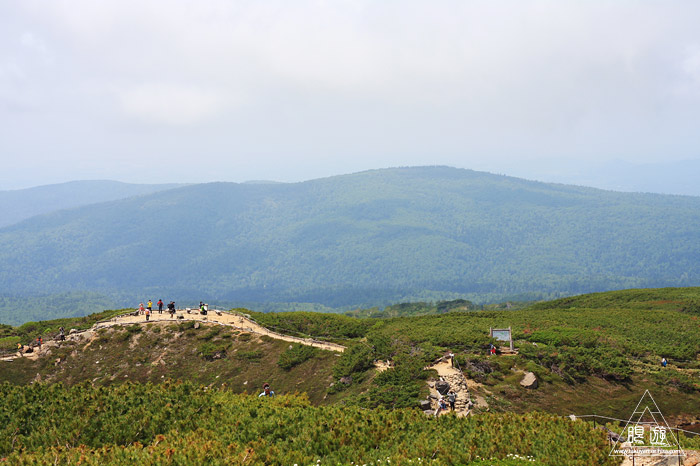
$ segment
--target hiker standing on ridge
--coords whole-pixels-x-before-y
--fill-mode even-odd
[[[143,303],[141,302],[139,305],[139,309],[138,307],[139,313],[140,315],[144,313],[145,311]]]
[[[159,314],[162,314],[163,310],[163,303],[162,299],[158,299],[160,300],[157,302]]]
[[[149,299],[147,303],[147,307],[146,305],[147,310],[151,311],[152,309],[152,301]]]
[[[275,395],[274,391],[271,391],[270,386],[268,383],[264,383],[263,386],[263,392],[259,394],[259,397],[264,397],[262,396],[271,397]]]
[[[61,341],[65,341],[65,330],[63,326],[62,325],[59,329],[59,340]]]
[[[147,323],[149,321],[150,313],[150,308],[147,308],[145,312],[146,319]]]
[[[447,398],[451,409],[453,412],[455,409],[456,394],[455,394],[454,390],[451,389],[448,393],[448,394]]]
[[[175,305],[174,301],[171,301],[167,306],[171,317],[172,319],[175,313]]]

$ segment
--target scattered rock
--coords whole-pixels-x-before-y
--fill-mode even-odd
[[[536,377],[534,373],[530,372],[526,372],[523,378],[520,382],[520,385],[526,388],[530,389],[534,389],[538,387],[538,382]]]
[[[431,381],[430,382],[429,380],[428,385],[430,388],[435,388],[435,383]]]
[[[200,328],[200,324],[199,322],[195,322],[193,327],[195,328],[193,329],[198,329]]]
[[[56,358],[54,365],[56,366],[60,365],[61,361],[61,360],[60,356],[59,358]]]
[[[78,332],[78,330],[74,328],[72,328],[71,330],[70,328],[69,335],[70,335],[74,334]]]
[[[569,419],[573,421],[576,421],[577,419],[576,415],[572,414],[570,416],[569,414]]]
[[[441,395],[445,395],[449,392],[450,388],[450,384],[447,382],[442,380],[435,383],[435,388]]]
[[[339,382],[345,384],[345,385],[349,385],[352,384],[353,378],[352,380],[352,376],[348,376],[340,378]]]
[[[424,411],[430,410],[431,408],[431,402],[428,400],[424,400],[420,402],[420,409]]]

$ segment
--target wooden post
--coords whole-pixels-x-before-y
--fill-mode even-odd
[[[509,328],[510,343],[510,351],[513,352],[514,350],[513,340],[512,331],[511,327],[509,325],[508,330]]]

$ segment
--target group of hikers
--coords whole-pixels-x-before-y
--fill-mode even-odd
[[[17,345],[17,351],[21,354],[27,353],[31,353],[34,351],[34,347],[42,348],[44,341],[42,336],[38,336],[36,340],[26,345],[18,342]],[[65,341],[65,329],[62,325],[59,329],[58,340],[61,341]]]
[[[438,406],[435,412],[435,416],[437,416],[443,411],[447,411],[447,404],[449,402],[450,410],[455,411],[456,393],[451,389],[444,398],[441,394],[438,400]]]
[[[145,308],[142,301],[139,305],[138,311],[139,315],[145,315],[147,321],[149,321],[151,316],[154,312],[152,308],[153,304],[151,300],[148,300]],[[167,309],[170,314],[170,317],[173,318],[175,311],[175,303],[176,302],[172,301],[167,304]],[[163,308],[164,304],[161,298],[157,303],[159,315],[163,313]]]

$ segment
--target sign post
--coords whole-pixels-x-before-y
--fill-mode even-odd
[[[496,339],[497,341],[508,342],[510,350],[512,353],[514,350],[511,327],[506,328],[508,329],[498,329],[490,328],[490,337]]]

